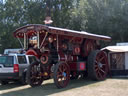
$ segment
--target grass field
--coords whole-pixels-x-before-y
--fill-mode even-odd
[[[38,87],[31,88],[29,85],[25,85],[23,86],[19,84],[15,83],[13,83],[6,85],[0,85],[0,96],[128,96],[128,78],[111,78],[100,82],[96,82],[94,81],[81,79],[77,80],[71,80],[69,84],[66,88],[61,89],[57,89],[55,85],[54,84],[52,79],[50,80],[44,81],[42,85]]]

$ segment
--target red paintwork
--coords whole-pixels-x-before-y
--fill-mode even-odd
[[[33,49],[29,49],[26,53],[26,55],[33,55],[37,57],[38,58],[39,58],[39,54],[35,51]]]
[[[79,67],[80,65],[80,69],[81,71],[86,69],[85,62],[80,62]]]
[[[47,63],[49,58],[48,59],[48,54],[42,54],[40,58],[42,64],[46,64]],[[44,59],[45,59],[45,60],[44,61]]]
[[[84,44],[83,46],[83,50],[84,49],[82,54],[84,57],[89,55],[89,54],[91,51],[96,49],[95,46],[96,48],[95,44],[96,45],[94,42],[94,40],[87,39]]]
[[[68,62],[68,63],[70,67],[70,71],[76,71],[77,69],[77,62]]]
[[[44,46],[45,47],[49,46],[48,44],[50,43],[49,39],[44,41],[44,43],[43,40],[43,38],[45,38],[46,32],[47,32],[52,35],[49,35],[48,38],[53,38],[53,44],[57,50],[56,42],[57,44],[57,36],[56,36],[58,33],[58,40],[59,38],[58,45],[59,43],[58,50],[59,50],[58,55],[58,61],[73,62],[77,62],[78,60],[78,55],[81,55],[85,57],[89,55],[90,51],[94,50],[95,49],[95,45],[94,41],[97,40],[103,40],[108,41],[112,39],[110,37],[106,37],[104,36],[87,33],[85,31],[85,33],[77,31],[65,29],[55,27],[51,27],[39,24],[33,24],[25,26],[19,28],[14,32],[14,36],[18,38],[24,38],[24,34],[29,38],[35,36],[39,31],[40,37],[40,45]],[[40,59],[42,54],[43,55],[44,55],[43,51],[41,51],[43,49],[39,49],[40,51],[38,51],[38,52],[31,49],[30,49],[25,53],[31,55],[35,55],[36,57]],[[68,49],[68,44],[70,44],[70,45],[73,49],[72,48],[72,53],[68,54],[62,51],[64,51]],[[73,70],[71,69],[77,70],[77,68],[71,66],[70,69]],[[86,38],[86,42],[85,40],[83,47],[82,44],[85,37]],[[76,63],[75,65],[72,66],[76,66]],[[49,51],[50,53],[50,48]],[[64,44],[63,42],[64,40]],[[42,45],[42,41],[43,43]],[[65,41],[66,40],[68,41]]]

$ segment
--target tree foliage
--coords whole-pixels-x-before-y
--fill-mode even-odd
[[[16,39],[16,38],[13,37],[13,31],[17,28],[27,24],[44,24],[43,20],[44,21],[47,14],[46,13],[47,4],[46,4],[48,0],[0,0],[0,34],[0,44],[2,44],[2,47],[0,47],[0,52],[1,52],[6,48],[12,48],[21,47]],[[49,0],[50,2],[50,6],[49,6],[51,10],[51,14],[50,14],[54,22],[53,26],[63,27],[67,27],[70,21],[70,11],[72,7],[72,0]]]
[[[112,37],[112,42],[110,43],[115,44],[117,42],[127,42],[128,32],[127,33],[128,27],[127,28],[128,20],[128,0],[80,0],[79,3],[78,8],[74,10],[72,15],[73,19],[72,20],[72,24],[76,24],[77,25],[73,26],[73,29],[86,30],[86,31],[99,34],[108,35]]]
[[[93,33],[105,35],[108,35],[112,37],[112,41],[111,44],[115,44],[117,42],[127,42],[128,32],[127,33],[128,27],[127,28],[128,20],[128,0],[4,0],[0,0],[0,44],[3,44],[0,48],[0,52],[1,52],[6,48],[13,48],[20,47],[18,41],[13,36],[13,31],[17,28],[27,24],[44,24],[43,20],[44,21],[47,14],[47,2],[49,1],[50,3],[49,8],[50,6],[50,14],[52,18],[53,22],[53,26],[61,27],[66,28],[77,30],[81,30]]]

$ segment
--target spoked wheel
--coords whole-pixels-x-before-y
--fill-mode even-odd
[[[69,82],[70,78],[70,69],[68,65],[64,62],[60,62],[55,65],[54,75],[53,73],[54,81],[55,83],[58,88],[63,88],[67,86]]]
[[[30,65],[28,68],[27,73],[27,80],[28,84],[32,87],[38,86],[42,84],[43,80],[42,76],[41,75],[42,70],[41,72],[41,70],[40,63],[36,61],[37,62],[34,62],[31,64]]]
[[[108,60],[106,55],[105,52],[97,50],[96,51],[92,51],[89,56],[88,59],[88,75],[91,79],[96,80],[104,80],[106,77],[108,70]]]

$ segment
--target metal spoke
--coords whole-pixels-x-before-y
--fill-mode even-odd
[[[57,78],[62,78],[64,76],[60,75],[57,75]]]
[[[102,78],[102,76],[100,72],[98,71],[99,76]]]
[[[104,59],[104,55],[100,60],[99,58],[99,62],[100,62]]]
[[[98,63],[95,59],[95,69],[98,69]]]
[[[64,77],[64,80],[68,79],[66,78],[68,77]]]
[[[99,70],[102,71],[104,74],[105,72],[105,71],[101,69]]]
[[[106,66],[106,64],[101,64],[104,66]]]
[[[99,60],[99,56],[98,58],[97,56],[95,62],[96,60],[98,64]]]
[[[95,63],[98,64],[97,60],[95,60]]]
[[[96,68],[95,70],[97,73],[98,69],[98,68]]]
[[[67,69],[64,65],[63,69],[64,67],[63,71],[64,73]]]
[[[62,67],[59,67],[59,71],[62,73],[63,72],[61,68]]]

